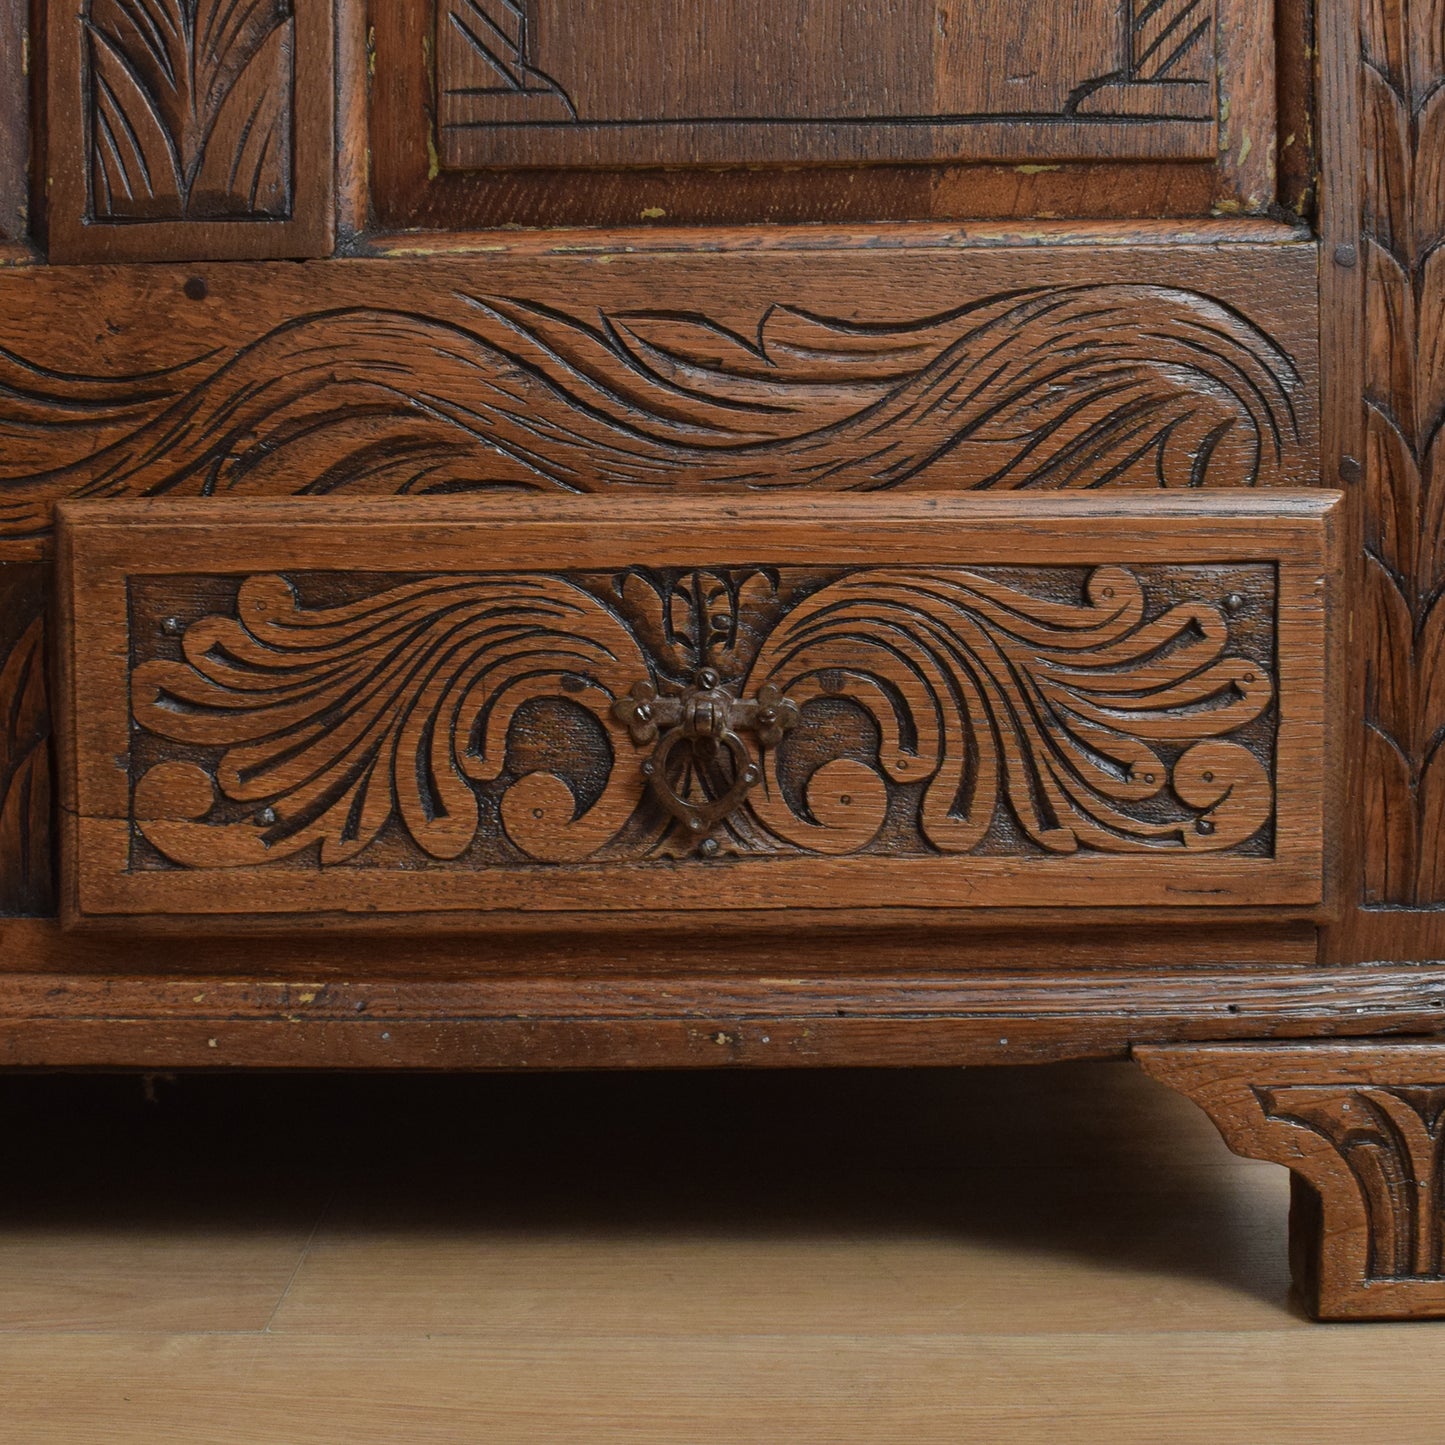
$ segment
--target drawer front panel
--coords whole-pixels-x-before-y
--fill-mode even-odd
[[[1326,558],[1333,493],[1221,499],[1020,498],[671,507],[664,522],[638,503],[86,504],[63,509],[61,563],[66,599],[67,903],[72,921],[175,915],[229,919],[303,913],[454,917],[537,912],[1231,906],[1311,908],[1322,901]]]

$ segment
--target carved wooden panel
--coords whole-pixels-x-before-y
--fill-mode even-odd
[[[45,641],[48,568],[41,564],[0,564],[0,915],[44,914],[53,911],[51,733]]]
[[[1153,259],[1126,251],[1082,256],[1065,251],[660,257],[538,258],[408,266],[405,287],[386,263],[333,263],[322,277],[231,269],[123,274],[80,316],[68,291],[41,273],[0,291],[0,546],[37,549],[49,529],[51,504],[60,497],[424,494],[498,491],[697,493],[1138,489],[1300,485],[1317,479],[1312,250],[1288,247],[1232,260],[1200,247]],[[1209,276],[1210,294],[1188,283]]]
[[[49,28],[50,252],[58,260],[318,255],[329,249],[334,110],[331,6],[322,0],[264,0],[242,7],[211,0],[85,0],[80,6],[51,6]]]
[[[78,914],[504,910],[509,909],[1076,905],[1097,903],[1100,888],[1121,905],[1319,902],[1326,523],[1333,498],[1300,493],[1249,503],[970,502],[688,505],[658,521],[650,504],[582,499],[506,511],[497,504],[254,505],[72,508],[65,533],[75,834],[69,884]]]
[[[1445,765],[1439,750],[1445,727],[1445,690],[1439,662],[1445,643],[1445,236],[1445,6],[1438,0],[1381,0],[1361,7],[1362,154],[1359,258],[1365,294],[1363,373],[1365,420],[1364,636],[1368,650],[1364,688],[1365,808],[1363,901],[1367,907],[1427,909],[1445,906]]]
[[[1234,0],[1129,0],[1070,0],[1067,8],[906,0],[710,0],[436,0],[436,90],[442,164],[453,167],[617,165],[1130,157],[1217,160],[1221,147],[1217,71],[1222,70],[1266,149],[1273,143],[1268,58],[1274,44],[1266,9]],[[1247,63],[1252,85],[1238,85]]]
[[[1137,1056],[1147,1071],[1190,1096],[1208,1112],[1235,1153],[1286,1165],[1294,1172],[1295,1190],[1291,1218],[1296,1283],[1312,1311],[1325,1318],[1419,1317],[1445,1314],[1445,1048],[1435,1044],[1375,1044],[1367,1045],[1238,1046],[1139,1050]]]

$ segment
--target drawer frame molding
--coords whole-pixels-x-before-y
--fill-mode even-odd
[[[1326,605],[1334,493],[1277,491],[1106,501],[1081,496],[687,504],[659,519],[649,504],[603,499],[517,503],[72,503],[62,507],[63,650],[72,828],[67,850],[71,922],[290,913],[467,915],[652,910],[888,909],[906,904],[951,916],[992,908],[1090,907],[1102,888],[1125,907],[1322,907],[1329,667]],[[712,865],[688,857],[696,839],[663,809],[646,805],[642,759],[615,708],[636,686],[679,687],[700,667],[807,704],[861,714],[877,742],[840,744],[842,722],[800,728],[747,760],[766,780],[718,831]],[[521,710],[546,697],[591,714],[600,752],[586,760],[587,802],[553,744],[512,764]],[[500,781],[500,834],[478,852],[479,785]],[[706,804],[732,787],[728,764],[695,768],[695,796]],[[527,571],[476,573],[479,556],[527,559]],[[308,585],[350,594],[329,608],[308,603]],[[811,733],[813,753],[789,773],[789,747]]]

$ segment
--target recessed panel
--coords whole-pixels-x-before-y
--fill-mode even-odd
[[[1111,157],[1212,159],[1219,151],[1216,68],[1221,54],[1220,18],[1235,0],[1126,0],[1007,4],[996,0],[521,0],[437,0],[435,50],[442,163],[448,166],[538,166]]]
[[[992,908],[1315,906],[1323,900],[1327,543],[1335,493],[1122,500],[1071,497],[678,504],[664,517],[640,501],[161,504],[68,504],[61,515],[67,631],[67,900],[71,918],[470,915],[918,908],[961,915]]]

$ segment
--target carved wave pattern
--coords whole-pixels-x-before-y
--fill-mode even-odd
[[[866,491],[893,488],[1067,488],[1264,485],[1308,479],[1312,465],[1300,434],[1301,379],[1286,354],[1240,314],[1195,292],[1146,286],[1110,285],[1039,289],[999,296],[908,324],[859,324],[774,305],[749,337],[695,315],[651,310],[582,318],[521,301],[467,298],[469,327],[401,310],[343,309],[294,318],[244,346],[211,353],[170,371],[119,378],[63,376],[0,351],[0,537],[43,534],[53,500],[67,496],[429,494],[512,488],[590,492],[613,489]]]
[[[678,824],[648,802],[639,754],[611,709],[640,679],[672,692],[690,664],[716,663],[751,696],[772,683],[802,708],[782,746],[762,752],[763,780],[721,836],[725,855],[858,854],[876,845],[890,856],[1140,854],[1235,850],[1264,831],[1273,813],[1272,730],[1251,729],[1274,699],[1267,658],[1230,650],[1244,630],[1256,655],[1274,606],[1270,585],[1208,601],[1151,601],[1140,574],[1112,565],[1093,570],[876,568],[834,573],[758,569],[700,574],[471,575],[410,580],[342,602],[308,606],[299,584],[272,574],[246,579],[231,608],[177,624],[181,655],[146,657],[133,668],[135,829],[159,857],[137,853],[133,867],[225,868],[297,858],[307,866],[363,865],[374,847],[386,866],[472,866],[676,856]],[[682,795],[716,796],[730,786],[702,751],[678,786]],[[585,728],[537,724],[536,703],[569,710]],[[1192,570],[1229,587],[1244,568]]]
[[[215,0],[91,0],[84,19],[91,219],[106,222],[178,220],[284,219],[290,213],[293,15],[290,0],[252,0],[244,5]]]

